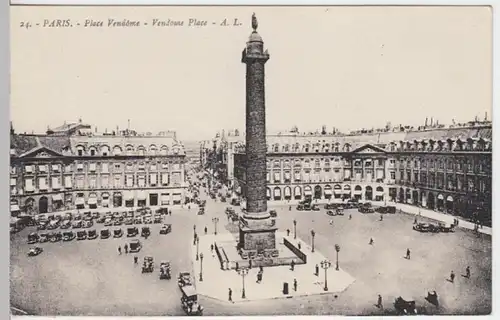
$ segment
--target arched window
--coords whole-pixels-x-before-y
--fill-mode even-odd
[[[110,154],[110,150],[109,146],[105,145],[103,145],[102,147],[101,145],[100,152],[102,156],[109,156]]]
[[[160,155],[165,156],[168,154],[168,147],[163,145],[162,147],[161,145],[160,154]]]
[[[157,149],[156,145],[152,145],[149,147],[149,151],[151,155],[156,155],[157,153]]]
[[[79,144],[76,148],[77,154],[79,156],[84,156],[85,154],[85,150],[84,146],[80,145]]]
[[[122,153],[122,148],[119,146],[114,146],[113,149],[113,155],[121,155]]]
[[[137,151],[138,155],[143,156],[145,156],[145,147],[143,146],[139,146],[137,149]]]

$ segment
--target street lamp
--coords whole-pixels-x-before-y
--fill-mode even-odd
[[[196,238],[196,261],[200,260],[199,259],[199,238]]]
[[[339,262],[338,255],[340,250],[340,246],[337,244],[335,244],[336,258],[336,269],[338,272],[339,268]]]
[[[200,253],[199,257],[200,259],[200,268],[199,281],[202,282],[203,280],[203,253]]]
[[[325,280],[324,291],[328,291],[327,275],[327,271],[331,266],[331,262],[328,260],[324,260],[320,262],[321,268],[323,268],[325,271]]]
[[[294,239],[296,239],[296,228],[297,222],[294,218],[293,222],[294,228]]]
[[[193,225],[193,234],[195,238],[196,236],[196,225]]]
[[[312,252],[315,252],[315,248],[314,243],[315,234],[316,234],[314,230],[311,230],[312,242]]]
[[[248,269],[246,268],[241,268],[238,270],[238,274],[242,276],[242,299],[246,299],[245,288],[245,276],[248,275]]]
[[[219,218],[218,217],[214,217],[212,220],[212,221],[214,224],[214,235],[217,235],[217,223],[219,222]]]

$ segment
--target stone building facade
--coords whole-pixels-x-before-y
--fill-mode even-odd
[[[21,211],[30,214],[55,212],[63,210],[105,208],[113,209],[146,206],[167,206],[184,204],[187,186],[185,180],[185,154],[182,146],[175,138],[175,134],[165,133],[158,135],[134,135],[125,133],[117,135],[102,135],[82,134],[35,135],[11,134],[10,189],[11,211]]]
[[[394,201],[416,205],[435,210],[468,217],[477,213],[487,222],[491,219],[492,195],[491,191],[492,177],[491,124],[423,130],[406,132],[354,135],[320,135],[316,136],[291,134],[268,136],[267,165],[267,199],[272,202],[292,203],[310,198],[319,202],[340,201],[346,198],[357,198],[363,201]],[[234,185],[233,191],[245,198],[246,191],[246,177],[244,169],[246,165],[245,146],[241,143],[234,149],[234,181],[229,183]]]

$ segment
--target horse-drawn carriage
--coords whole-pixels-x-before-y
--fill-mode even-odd
[[[154,261],[153,257],[149,256],[145,256],[147,257],[144,257],[144,260],[142,268],[142,273],[152,273],[154,270]]]
[[[160,273],[159,278],[163,280],[164,279],[170,280],[171,278],[171,267],[170,262],[162,261],[160,264]]]

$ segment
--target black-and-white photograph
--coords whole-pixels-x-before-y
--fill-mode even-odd
[[[103,7],[11,6],[10,239],[10,307],[12,315],[62,316],[252,316],[335,315],[339,316],[486,315],[492,313],[492,9],[488,7],[385,7],[381,6],[281,7]]]

